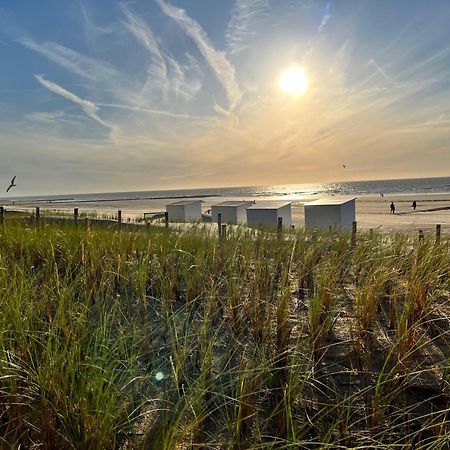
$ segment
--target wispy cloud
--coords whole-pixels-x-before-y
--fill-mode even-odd
[[[164,116],[172,118],[185,119],[191,120],[204,119],[209,119],[206,117],[202,117],[194,116],[186,114],[176,113],[167,111],[152,109],[126,105],[119,104],[103,103],[97,103],[98,106],[121,109],[130,111],[146,113],[151,114]]]
[[[203,28],[196,21],[189,17],[184,9],[178,8],[166,3],[162,0],[156,0],[163,13],[175,21],[195,43],[203,56],[214,72],[217,78],[221,83],[225,90],[228,98],[229,110],[233,111],[241,98],[242,94],[236,78],[235,68],[227,58],[224,52],[215,49]]]
[[[86,38],[91,41],[105,36],[112,35],[119,35],[120,28],[114,23],[107,25],[100,25],[92,19],[90,11],[84,2],[80,0],[80,7],[82,16],[85,23],[85,30],[87,34]]]
[[[136,39],[140,43],[149,51],[151,55],[155,56],[162,65],[165,66],[163,57],[160,51],[159,46],[153,33],[149,25],[142,19],[136,15],[125,5],[121,3],[120,7],[126,19],[127,20],[122,22],[127,29]]]
[[[329,2],[326,7],[326,9],[321,21],[321,22],[318,28],[318,32],[321,33],[322,33],[326,25],[331,18],[330,10],[331,8],[331,2]]]
[[[171,93],[189,100],[200,90],[202,84],[197,80],[187,80],[185,73],[180,65],[173,56],[164,54],[160,47],[154,34],[149,24],[135,14],[126,6],[122,4],[121,9],[126,19],[122,22],[125,27],[135,38],[149,53],[152,59],[151,63],[147,70],[148,77],[142,88],[139,97],[145,100],[152,96],[153,94],[162,95],[165,101]]]
[[[115,126],[105,121],[98,116],[97,112],[99,108],[92,102],[81,98],[69,91],[55,83],[45,79],[42,75],[35,75],[35,78],[46,88],[52,92],[57,94],[80,106],[87,116],[96,121],[96,122],[109,129],[113,129]]]
[[[403,89],[408,88],[413,88],[421,86],[423,84],[423,80],[421,81],[417,81],[414,83],[410,81],[405,82],[401,82],[397,81],[396,77],[392,76],[380,65],[373,59],[371,59],[367,62],[366,67],[371,67],[375,70],[370,75],[361,82],[359,86],[362,87],[369,84],[377,75],[381,76],[386,82],[386,86],[390,87]],[[376,86],[374,86],[375,92],[379,92]],[[430,80],[426,80],[427,83]]]
[[[252,26],[257,19],[264,15],[265,12],[269,5],[269,0],[236,0],[233,9],[232,16],[228,24],[226,32],[226,37],[230,53],[232,54],[236,54],[249,48],[251,39],[255,37],[256,33]]]
[[[28,38],[22,38],[18,41],[23,45],[41,54],[50,60],[72,72],[90,80],[95,80],[100,74],[104,77],[115,77],[117,74],[115,70],[108,64],[83,55],[73,50],[53,42],[46,42],[40,43]]]
[[[318,28],[318,32],[321,33],[322,33],[327,23],[331,17],[331,15],[327,14],[325,15],[324,15],[320,24]]]
[[[124,76],[110,64],[104,61],[88,56],[82,54],[65,46],[49,41],[40,43],[28,37],[18,36],[15,40],[26,47],[38,53],[72,73],[80,76],[88,80],[92,86],[100,87],[103,91],[107,91],[112,95],[122,101],[134,101],[137,94],[124,83]]]
[[[367,66],[372,66],[375,68],[376,72],[380,74],[388,81],[392,81],[391,77],[386,73],[384,69],[380,66],[372,59],[370,59],[367,64]]]
[[[180,96],[187,100],[192,99],[200,90],[202,86],[198,79],[191,78],[187,79],[186,73],[190,72],[198,66],[198,64],[191,65],[193,60],[188,60],[188,64],[182,66],[171,54],[165,55],[167,67],[169,68],[169,76],[170,90],[175,93],[176,96]]]
[[[53,111],[49,112],[35,112],[25,115],[25,118],[29,120],[45,123],[53,123],[57,122],[60,118],[64,117],[65,115],[64,111]]]

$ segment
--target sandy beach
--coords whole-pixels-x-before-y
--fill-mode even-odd
[[[377,229],[381,231],[402,230],[434,229],[436,224],[441,224],[444,232],[450,229],[450,193],[428,194],[410,195],[404,194],[379,196],[381,195],[361,195],[356,198],[356,219],[360,229]],[[56,201],[49,203],[23,203],[19,205],[8,205],[9,208],[30,210],[39,205],[44,216],[46,211],[64,211],[69,212],[74,208],[79,208],[79,212],[95,212],[98,216],[113,217],[120,209],[124,218],[132,220],[143,217],[144,213],[164,212],[166,204],[174,202],[177,198],[165,199],[148,199],[139,198],[131,200],[124,199],[97,201]],[[277,196],[279,197],[254,197],[245,199],[259,201],[270,200],[292,201],[292,218],[295,226],[304,226],[304,203],[318,198],[317,196],[313,197]],[[210,209],[211,205],[228,200],[238,200],[237,198],[225,197],[203,197],[203,211]],[[389,214],[389,205],[392,200],[396,206],[396,214]],[[414,199],[417,203],[417,209],[414,211],[411,205]]]

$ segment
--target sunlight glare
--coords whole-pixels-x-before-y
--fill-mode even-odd
[[[282,73],[279,80],[279,86],[282,91],[287,94],[294,95],[303,94],[307,91],[308,87],[308,81],[305,74],[304,70],[298,67],[291,67],[291,68]]]

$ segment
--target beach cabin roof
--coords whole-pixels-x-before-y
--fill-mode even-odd
[[[201,200],[197,199],[199,200],[187,200],[177,201],[173,203],[168,204],[167,206],[186,206],[192,204],[198,203],[199,202],[203,203],[203,200]]]
[[[245,201],[226,201],[222,202],[212,205],[214,207],[238,207],[246,205],[252,203],[251,201],[247,201],[243,200]]]
[[[324,198],[320,199],[310,202],[304,203],[305,206],[338,206],[343,205],[349,202],[356,200],[356,197],[350,197],[346,198],[338,197],[333,197],[329,198]]]
[[[247,210],[254,210],[273,209],[278,209],[286,206],[291,205],[291,202],[273,201],[266,201],[262,202],[259,202],[254,204],[247,208]]]

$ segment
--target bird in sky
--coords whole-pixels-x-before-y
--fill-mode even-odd
[[[341,166],[344,168],[346,168],[346,165],[344,164]]]
[[[384,197],[384,194],[380,192],[380,196],[383,197]]]
[[[16,177],[15,175],[12,179],[10,184],[6,191],[6,192],[10,192],[9,191],[11,188],[16,186],[15,181]]]

